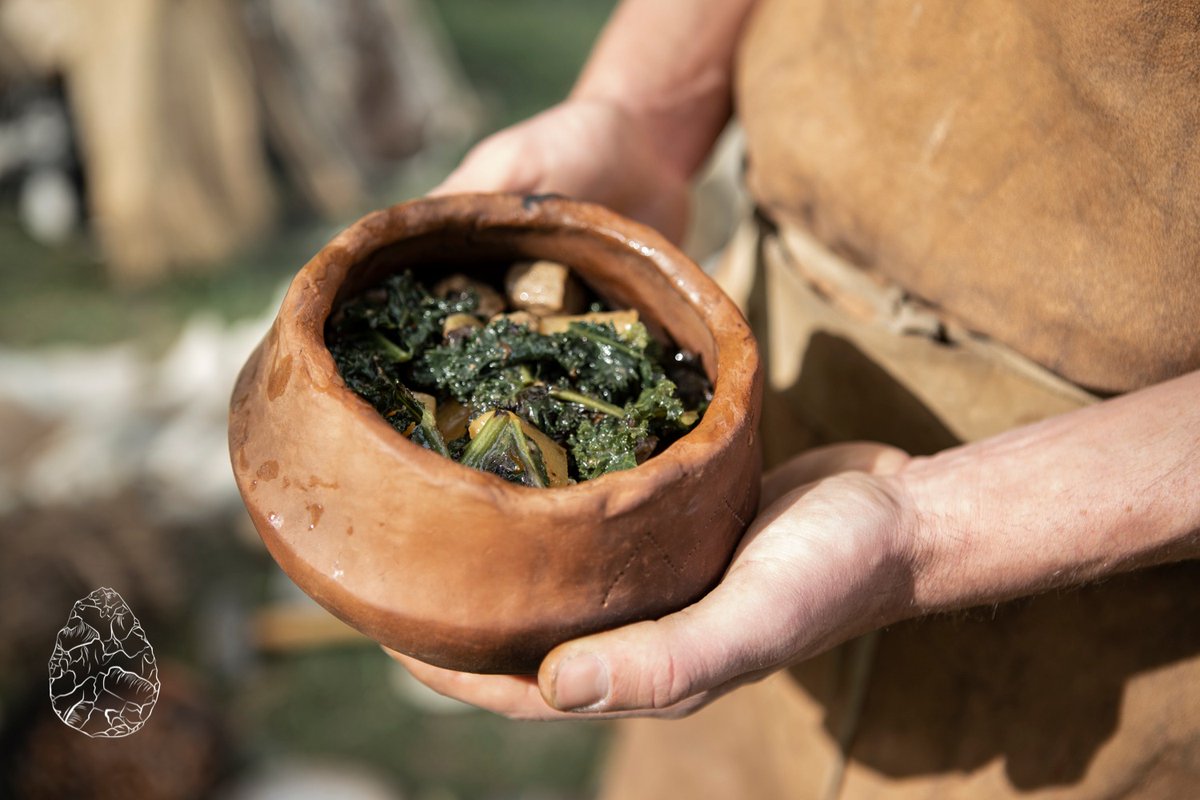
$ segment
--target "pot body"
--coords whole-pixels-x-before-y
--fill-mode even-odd
[[[533,673],[547,651],[562,641],[629,622],[660,617],[696,601],[718,581],[757,506],[761,451],[756,437],[762,383],[754,338],[737,309],[696,266],[653,231],[596,206],[555,198],[502,195],[462,195],[412,201],[367,216],[337,236],[296,275],[272,328],[239,375],[231,403],[229,441],[235,477],[256,528],[275,560],[302,589],[341,619],[386,646],[438,666],[474,672]],[[567,487],[533,490],[460,465],[406,440],[342,383],[323,340],[324,323],[337,303],[392,272],[408,268],[428,286],[450,271],[501,269],[505,263],[530,257],[561,261],[616,307],[636,307],[649,326],[700,355],[714,387],[713,401],[695,429],[639,467]]]

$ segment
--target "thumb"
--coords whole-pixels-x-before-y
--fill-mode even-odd
[[[735,572],[697,604],[658,620],[642,622],[568,642],[551,651],[539,670],[539,686],[546,702],[556,709],[570,711],[611,711],[665,709],[733,680],[775,665],[783,655],[771,651],[771,645],[782,642],[767,629],[771,606],[779,606],[762,587],[741,586]]]

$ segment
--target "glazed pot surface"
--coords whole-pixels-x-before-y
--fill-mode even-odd
[[[678,610],[703,596],[719,579],[757,506],[761,456],[756,434],[762,383],[754,339],[737,309],[706,275],[656,232],[597,206],[556,198],[462,194],[414,201],[368,215],[332,240],[295,277],[272,329],[239,375],[231,403],[230,444],[234,473],[252,519],[273,557],[298,585],[335,615],[386,646],[442,667],[475,672],[533,673],[548,650],[567,639]],[[344,385],[324,344],[324,324],[337,304],[392,272],[408,268],[427,284],[464,267],[487,273],[521,258],[562,261],[613,307],[635,307],[651,330],[698,354],[714,386],[712,403],[694,429],[641,466],[565,487],[533,490],[456,463],[408,441]]]

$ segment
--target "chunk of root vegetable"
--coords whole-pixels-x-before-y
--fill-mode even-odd
[[[440,405],[436,412],[437,426],[444,439],[448,442],[459,438],[467,432],[467,425],[471,409],[455,399],[451,398]]]
[[[518,262],[508,270],[505,280],[505,287],[509,302],[514,308],[529,311],[538,315],[575,313],[582,310],[584,302],[583,291],[566,266],[552,261],[540,260],[529,262]]]
[[[498,291],[487,284],[468,277],[460,273],[456,273],[441,280],[433,286],[432,293],[436,296],[445,298],[464,293],[473,292],[479,301],[475,312],[482,317],[486,318],[503,311],[505,307],[505,300]]]
[[[532,330],[537,331],[539,327],[539,319],[534,315],[527,311],[514,311],[495,315],[489,319],[489,323],[501,319],[505,319],[514,324],[524,326]]]
[[[476,329],[482,327],[483,323],[474,315],[465,313],[455,313],[447,316],[443,323],[442,333],[444,338],[452,332],[461,329],[467,328]]]
[[[540,321],[538,331],[545,335],[566,332],[573,322],[581,322],[601,324],[608,323],[612,325],[618,335],[626,334],[639,320],[638,312],[632,309],[618,311],[592,312],[575,315],[557,315],[543,317]]]

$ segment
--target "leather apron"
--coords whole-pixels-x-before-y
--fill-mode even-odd
[[[1179,798],[1200,796],[1200,564],[1189,562],[1118,576],[1099,583],[988,607],[912,620],[856,640],[731,693],[682,721],[628,720],[619,723],[601,793],[604,798],[985,798]],[[742,305],[759,336],[768,375],[763,419],[768,467],[811,446],[857,438],[887,442],[919,455],[1085,406],[1096,399],[996,343],[951,326],[901,292],[850,266],[801,229],[781,230],[758,218],[741,227],[718,273],[723,285]]]

